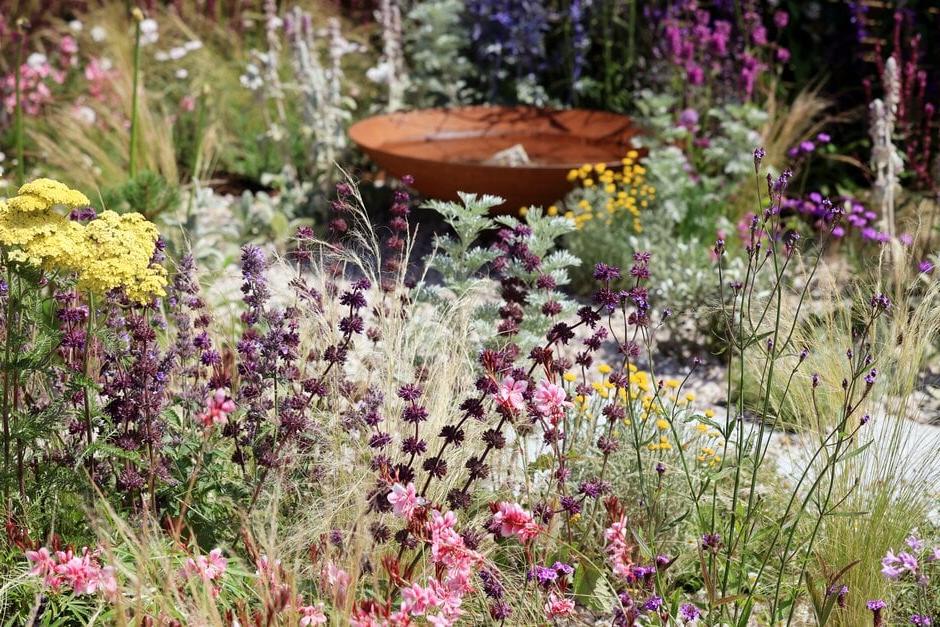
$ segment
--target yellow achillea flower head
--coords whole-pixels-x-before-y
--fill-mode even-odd
[[[13,248],[10,252],[11,259],[48,269],[61,268],[71,271],[77,269],[78,257],[83,247],[82,226],[61,215],[45,211],[31,211],[23,213],[13,210],[10,202],[6,205],[0,205],[0,244]]]
[[[139,213],[119,214],[109,210],[103,212],[84,227],[87,246],[84,260],[79,272],[79,287],[103,294],[117,288],[123,288],[129,298],[140,303],[145,303],[154,297],[163,296],[167,281],[165,268],[151,263],[158,234],[156,227]]]
[[[9,201],[10,208],[18,212],[42,211],[57,205],[63,205],[71,208],[90,205],[90,202],[86,196],[79,191],[71,189],[62,183],[48,178],[40,178],[25,184],[18,191],[18,195]]]
[[[142,304],[165,294],[166,270],[161,265],[151,264],[158,236],[157,228],[138,213],[120,215],[112,211],[106,211],[85,226],[51,210],[56,206],[79,207],[90,204],[86,195],[52,179],[38,179],[22,186],[17,195],[6,203],[0,202],[0,244],[8,248],[9,259],[53,270],[78,273],[78,288],[102,294],[121,287],[129,298]]]
[[[50,204],[41,198],[31,194],[27,194],[14,197],[9,200],[7,205],[11,211],[18,213],[42,213],[49,209]]]

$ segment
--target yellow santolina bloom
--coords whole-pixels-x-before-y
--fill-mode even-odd
[[[20,187],[18,194],[6,203],[0,202],[0,244],[6,247],[10,259],[44,268],[50,271],[78,273],[80,288],[103,294],[121,287],[129,298],[141,303],[165,294],[166,270],[160,266],[151,264],[158,235],[157,228],[138,213],[119,215],[112,211],[106,211],[85,226],[53,211],[58,205],[71,208],[89,205],[86,195],[51,179],[38,179]]]
[[[165,268],[151,263],[158,232],[155,226],[138,213],[132,213],[120,215],[112,211],[105,211],[84,228],[89,248],[89,254],[82,266],[79,278],[79,287],[99,293],[106,293],[117,288],[122,288],[130,299],[140,302],[146,302],[155,296],[163,295],[167,281]]]
[[[570,170],[567,175],[569,181],[580,181],[583,193],[588,198],[582,198],[570,212],[575,223],[576,228],[580,229],[593,220],[602,220],[608,225],[619,219],[631,219],[634,232],[642,232],[642,224],[640,220],[640,208],[647,208],[651,201],[655,199],[655,188],[646,182],[646,169],[637,163],[638,155],[637,151],[630,151],[622,161],[622,168],[611,168],[602,163],[583,165],[579,168]]]
[[[576,380],[577,379],[576,375],[572,372],[567,372],[563,374],[563,379],[568,382],[572,382]]]

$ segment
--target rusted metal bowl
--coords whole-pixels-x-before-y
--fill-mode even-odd
[[[457,191],[494,194],[507,200],[498,210],[502,213],[517,213],[521,207],[547,206],[561,199],[575,185],[566,178],[569,171],[586,163],[618,166],[640,130],[629,117],[613,113],[583,110],[550,110],[532,107],[473,106],[447,109],[428,109],[370,117],[355,124],[349,129],[350,138],[384,170],[397,178],[409,174],[414,177],[414,187],[426,197],[457,200]],[[529,161],[515,165],[494,162],[493,156],[504,151],[517,152],[520,145]]]

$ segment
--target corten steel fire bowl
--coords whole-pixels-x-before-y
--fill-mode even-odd
[[[563,198],[574,184],[566,179],[569,171],[586,163],[606,163],[613,167],[619,166],[639,130],[629,117],[606,112],[582,110],[551,110],[529,107],[474,106],[448,109],[430,109],[376,116],[358,122],[349,129],[350,138],[381,167],[394,176],[413,175],[415,188],[424,195],[432,198],[457,200],[457,191],[493,194],[506,198],[506,203],[498,208],[499,213],[517,213],[521,207],[549,205]],[[517,165],[504,165],[491,162],[494,155],[518,145],[523,147],[530,161]]]

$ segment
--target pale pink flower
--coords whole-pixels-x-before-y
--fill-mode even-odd
[[[115,569],[112,565],[101,568],[98,574],[98,588],[105,597],[107,599],[112,602],[116,602],[118,595],[118,586],[115,574]]]
[[[630,557],[631,547],[629,540],[629,532],[625,518],[621,517],[619,521],[615,521],[604,533],[606,544],[605,550],[608,555],[608,559],[611,564],[614,574],[623,578],[631,577],[631,569],[632,561]]]
[[[419,506],[424,505],[425,500],[417,495],[415,486],[411,481],[405,487],[400,483],[394,483],[391,491],[387,497],[388,502],[393,506],[394,514],[407,520],[413,516],[414,512]]]
[[[496,398],[498,403],[513,412],[519,413],[525,410],[525,400],[523,395],[528,388],[528,382],[524,380],[517,381],[511,376],[506,376],[501,383],[497,391]]]
[[[545,613],[550,620],[562,617],[568,616],[573,612],[575,605],[573,600],[558,595],[554,592],[551,592],[544,606]]]
[[[261,554],[258,558],[256,566],[257,568],[256,573],[259,578],[272,586],[277,584],[278,575],[281,565],[281,560],[277,560],[271,561],[266,554]]]
[[[307,627],[313,625],[321,625],[327,623],[327,618],[324,612],[324,604],[321,602],[315,605],[301,606],[298,610],[300,617],[299,623],[300,627]]]
[[[113,84],[114,73],[106,63],[97,58],[93,57],[86,64],[84,68],[84,76],[88,84],[88,91],[91,97],[98,100],[102,99],[105,93],[112,88]]]
[[[26,559],[33,564],[31,574],[36,576],[45,577],[50,574],[54,574],[56,562],[47,548],[43,547],[35,551],[26,551]]]
[[[184,565],[184,571],[187,576],[199,576],[205,583],[213,582],[222,577],[227,567],[227,559],[223,556],[221,548],[214,548],[207,556],[203,555],[199,555],[194,558],[189,558]],[[215,596],[220,592],[218,586],[212,586],[212,595]]]
[[[563,416],[564,409],[572,405],[567,399],[567,395],[563,388],[546,380],[541,381],[534,394],[533,399],[536,408],[542,416],[557,419]]]
[[[62,56],[62,61],[65,65],[72,66],[76,65],[77,61],[76,56],[78,52],[78,45],[76,40],[72,36],[66,35],[59,40],[59,50]]]
[[[331,560],[326,564],[325,573],[327,583],[334,593],[336,599],[344,599],[351,580],[349,575],[344,569],[337,567]]]
[[[206,409],[197,417],[203,427],[207,428],[217,425],[224,425],[229,414],[235,411],[236,407],[234,402],[228,395],[225,389],[219,388],[214,391],[207,401]]]
[[[500,535],[504,537],[517,536],[522,542],[526,542],[538,535],[540,528],[531,515],[518,504],[509,502],[499,502],[498,511],[494,514],[493,521],[494,526],[498,527]]]

